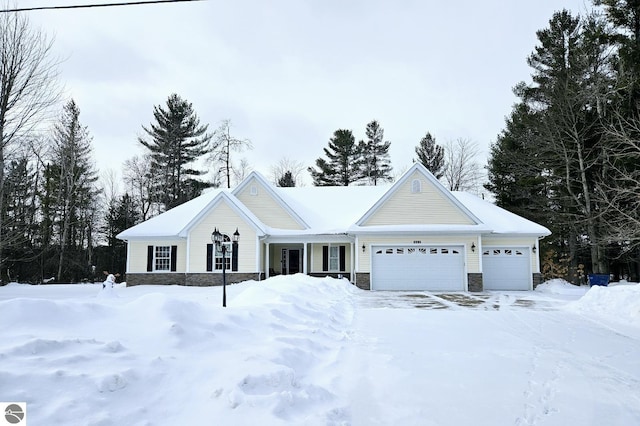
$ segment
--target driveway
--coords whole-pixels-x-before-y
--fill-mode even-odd
[[[444,293],[438,293],[419,291],[401,291],[397,292],[381,291],[371,291],[362,294],[358,302],[361,308],[391,308],[408,309],[412,308],[423,309],[449,309],[502,310],[516,308],[524,308],[540,310],[554,309],[565,304],[567,299],[560,296],[553,297],[534,292],[495,292],[473,293],[462,292]]]
[[[446,293],[411,292],[362,292],[358,297],[354,321],[355,363],[353,369],[355,381],[352,391],[352,416],[354,425],[511,425],[522,426],[545,425],[623,425],[640,424],[640,330],[620,324],[612,324],[570,312],[565,307],[569,301],[567,297],[528,292]]]

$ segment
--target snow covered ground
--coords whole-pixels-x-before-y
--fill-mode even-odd
[[[633,284],[587,289],[556,281],[541,285],[538,291],[471,294],[390,293],[361,291],[343,281],[298,275],[228,286],[228,308],[221,308],[221,289],[168,286],[117,287],[104,291],[101,285],[8,285],[0,288],[0,401],[26,401],[29,425],[398,425],[640,425],[640,286]]]

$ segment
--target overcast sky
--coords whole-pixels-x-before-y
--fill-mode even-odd
[[[428,130],[439,144],[461,137],[476,141],[482,153],[480,161],[484,166],[489,147],[503,127],[515,99],[511,88],[531,75],[525,60],[536,44],[536,30],[546,27],[554,11],[566,8],[576,13],[586,11],[591,2],[580,0],[485,0],[413,1],[343,0],[291,1],[211,0],[195,2],[119,7],[27,12],[31,22],[55,37],[55,53],[64,59],[60,69],[66,97],[73,97],[81,109],[81,119],[93,136],[94,153],[99,169],[119,169],[125,160],[144,151],[136,139],[152,121],[153,105],[164,104],[171,92],[191,101],[202,122],[214,130],[223,119],[231,119],[233,136],[250,139],[255,149],[236,155],[236,161],[245,156],[253,168],[268,177],[271,166],[284,157],[312,166],[337,128],[352,129],[357,140],[364,139],[366,123],[378,119],[391,145],[391,161],[397,172],[411,165],[416,145]],[[19,6],[83,4],[92,0],[19,0]]]

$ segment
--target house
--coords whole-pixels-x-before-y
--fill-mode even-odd
[[[541,281],[538,240],[550,234],[548,229],[467,193],[448,191],[423,165],[415,164],[391,186],[310,187],[282,188],[273,186],[257,172],[253,172],[234,190],[214,190],[122,232],[117,237],[127,242],[127,285],[149,284],[218,285],[222,283],[223,253],[214,248],[211,237],[215,228],[223,234],[226,248],[224,262],[228,284],[249,279],[261,280],[273,275],[302,273],[315,276],[343,276],[362,289],[382,290],[480,291],[485,290],[530,290]],[[239,235],[238,243],[233,241],[236,231]]]

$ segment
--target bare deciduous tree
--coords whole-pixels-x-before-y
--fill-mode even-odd
[[[58,62],[51,54],[52,40],[39,30],[32,29],[26,16],[15,13],[1,13],[0,18],[0,211],[5,207],[5,162],[10,159],[12,150],[19,142],[24,140],[47,115],[58,101],[60,92],[57,86]],[[0,269],[2,264],[3,237],[2,233],[3,225],[0,218]]]
[[[304,163],[294,160],[287,157],[284,157],[279,160],[277,164],[273,165],[270,169],[271,174],[270,176],[272,181],[276,186],[282,180],[287,172],[291,172],[291,176],[296,186],[301,186],[302,182],[302,174],[305,169]]]
[[[241,152],[247,149],[254,149],[250,140],[237,138],[231,135],[231,120],[227,119],[222,122],[214,134],[214,141],[212,150],[211,161],[214,164],[221,164],[220,170],[226,178],[227,188],[231,188],[231,177],[234,168],[231,157],[231,152]]]
[[[127,191],[135,201],[140,210],[140,217],[143,222],[152,216],[159,213],[159,204],[154,202],[152,197],[154,186],[154,181],[152,173],[150,153],[143,156],[135,156],[125,161],[124,164],[123,179],[127,187]]]
[[[476,143],[464,138],[459,138],[454,141],[447,142],[445,149],[445,163],[443,171],[443,177],[449,189],[453,191],[464,191],[477,192],[480,182],[481,175],[477,159],[479,151]]]

